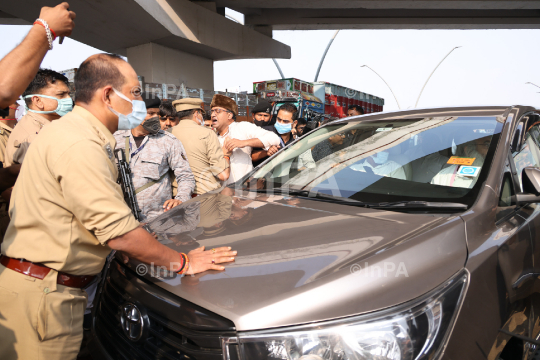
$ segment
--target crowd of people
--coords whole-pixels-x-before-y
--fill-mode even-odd
[[[284,103],[273,117],[273,104],[261,98],[251,111],[252,121],[237,122],[238,106],[232,98],[217,94],[213,98],[209,111],[205,111],[205,105],[202,99],[188,98],[173,101],[161,99],[152,93],[142,93],[139,88],[140,98],[139,111],[144,112],[144,120],[134,128],[114,132],[115,145],[111,152],[119,149],[125,152],[131,171],[142,221],[148,221],[193,197],[212,191],[239,180],[266,159],[304,134],[307,123],[304,118],[297,118],[298,110],[292,103]],[[26,114],[18,120],[14,116],[20,105],[16,102],[8,106],[7,113],[0,117],[0,158],[3,168],[22,164],[30,145],[40,134],[41,130],[72,111],[74,106],[68,80],[64,75],[49,69],[39,69],[22,95]],[[0,241],[3,237],[9,222],[8,210],[13,186],[2,191],[0,227]],[[354,105],[349,108],[349,116],[363,114],[362,107]],[[133,101],[113,87],[114,94],[128,103]],[[109,61],[121,61],[120,57],[111,54],[102,56]],[[110,108],[120,119],[123,115]],[[76,99],[81,99],[80,89]],[[138,103],[133,103],[133,110]]]
[[[245,176],[257,165],[305,133],[307,121],[297,118],[298,109],[290,103],[283,104],[274,116],[273,105],[262,99],[252,110],[252,121],[237,121],[238,107],[233,99],[217,93],[207,110],[202,99],[188,98],[170,101],[142,92],[136,72],[122,57],[112,54],[100,54],[89,57],[78,68],[74,83],[75,93],[71,94],[68,79],[58,72],[40,68],[41,62],[57,36],[69,36],[74,28],[75,14],[65,2],[53,8],[44,7],[25,39],[0,61],[0,241],[0,359],[76,359],[83,335],[82,325],[88,294],[83,290],[95,281],[112,249],[120,252],[126,257],[165,268],[181,275],[224,269],[222,264],[234,261],[237,252],[226,246],[213,249],[197,248],[187,253],[179,253],[159,242],[141,226],[147,222],[196,196],[221,189]],[[138,221],[125,201],[119,184],[115,154],[119,151],[124,154],[129,165],[140,214]],[[25,107],[25,115],[17,121],[15,113],[20,105]],[[349,115],[361,114],[363,109],[351,107]]]

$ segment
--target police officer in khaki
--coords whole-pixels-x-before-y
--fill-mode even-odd
[[[230,157],[232,152],[226,149],[221,147],[216,133],[204,126],[204,104],[202,100],[197,98],[184,98],[184,99],[173,101],[173,105],[176,109],[177,115],[180,120],[179,124],[172,128],[172,134],[182,142],[187,156],[190,167],[195,179],[195,185],[194,194],[200,195],[213,190],[219,189],[221,185],[220,181],[225,181],[229,178],[230,172]]]
[[[0,162],[5,163],[5,152],[7,143],[10,136],[14,128],[17,123],[17,121],[15,117],[15,113],[19,105],[15,103],[9,106],[9,114],[5,117],[0,117]]]
[[[17,122],[15,115],[18,105],[19,104],[15,103],[10,105],[8,114],[4,117],[0,117],[0,162],[5,163],[5,152],[7,143],[10,135]],[[2,198],[0,198],[0,245],[2,241],[6,230],[9,223],[9,218],[7,210],[8,203]],[[2,195],[5,196],[9,199],[10,191],[6,190],[6,192]]]
[[[14,188],[10,208],[11,221],[1,248],[0,267],[0,359],[75,359],[79,350],[83,333],[82,323],[87,297],[82,288],[100,272],[111,249],[122,251],[129,258],[166,267],[173,271],[193,274],[211,269],[224,270],[223,266],[217,264],[232,261],[237,253],[225,247],[205,251],[202,247],[183,255],[161,244],[150,234],[140,226],[123,200],[120,187],[116,182],[118,174],[113,155],[115,141],[112,134],[119,129],[128,130],[140,124],[147,113],[141,98],[137,75],[129,64],[116,55],[98,54],[87,59],[80,65],[75,79],[76,93],[76,105],[72,112],[44,128],[27,152],[18,180]]]
[[[50,69],[40,69],[32,81],[23,94],[25,101],[27,113],[20,120],[9,139],[6,147],[5,166],[9,166],[13,164],[15,154],[18,153],[19,158],[23,158],[29,145],[36,138],[43,127],[47,126],[72,110],[73,105],[70,93],[68,79],[63,75]]]

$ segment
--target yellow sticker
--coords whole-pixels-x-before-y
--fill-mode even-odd
[[[448,164],[463,165],[469,166],[473,164],[476,158],[465,158],[453,156],[447,162]]]

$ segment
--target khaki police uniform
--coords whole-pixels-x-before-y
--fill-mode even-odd
[[[0,121],[0,162],[4,163],[5,165],[5,154],[8,141],[9,138],[13,130],[13,128],[12,128]]]
[[[24,158],[24,154],[20,154],[22,149],[25,153],[29,145],[37,136],[43,127],[51,124],[51,121],[36,113],[29,111],[27,111],[26,115],[22,117],[13,130],[9,138],[6,146],[4,167],[13,165],[15,153],[18,152],[19,158]]]
[[[0,121],[0,162],[5,163],[5,156],[6,146],[9,138],[14,128],[12,128]],[[4,200],[0,198],[0,245],[3,238],[6,230],[9,223],[9,217],[7,209],[7,204]]]
[[[182,142],[193,174],[195,179],[195,186],[194,193],[200,195],[210,191],[218,189],[222,186],[217,176],[230,166],[223,156],[223,151],[215,132],[203,126],[197,125],[192,119],[182,119],[178,125],[172,128],[172,134]],[[177,111],[181,111],[195,109],[203,110],[203,104],[201,99],[193,98],[187,98],[174,101],[173,104]]]
[[[123,198],[121,188],[116,182],[118,174],[113,155],[115,144],[114,137],[102,123],[86,109],[76,106],[72,112],[45,128],[29,149],[12,194],[10,209],[11,221],[1,248],[2,255],[42,264],[52,269],[42,280],[27,276],[0,265],[0,359],[75,359],[79,350],[83,333],[82,322],[88,296],[82,289],[60,285],[56,282],[58,270],[71,275],[94,275],[100,272],[111,249],[106,245],[107,241],[129,232],[139,226]]]

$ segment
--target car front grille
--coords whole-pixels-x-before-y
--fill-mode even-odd
[[[221,342],[221,337],[235,336],[234,324],[227,319],[171,294],[137,276],[133,271],[123,266],[118,261],[113,260],[101,291],[96,309],[93,332],[109,356],[115,359],[182,359],[205,360],[223,360]],[[130,340],[122,328],[121,319],[123,306],[127,303],[134,304],[144,312],[146,328],[143,336],[137,341]]]

